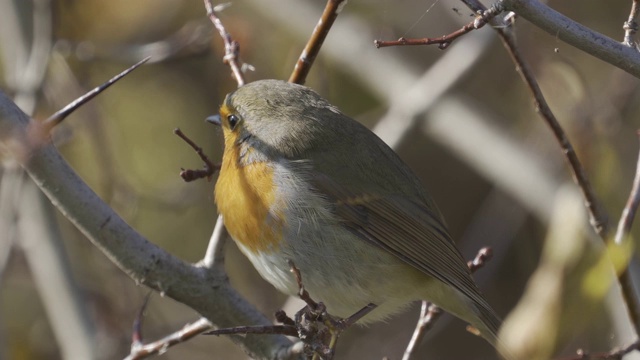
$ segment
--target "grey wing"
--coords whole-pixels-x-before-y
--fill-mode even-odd
[[[499,328],[499,320],[479,291],[472,278],[465,261],[451,239],[445,226],[437,212],[432,211],[425,205],[401,195],[389,195],[378,197],[354,193],[321,174],[313,181],[317,189],[333,204],[336,216],[354,233],[362,239],[391,253],[408,264],[458,290],[475,303],[485,319],[495,319],[491,327]]]

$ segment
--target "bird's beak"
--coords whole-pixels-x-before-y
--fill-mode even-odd
[[[204,120],[207,122],[218,126],[221,126],[221,120],[220,115],[213,115],[208,117]]]

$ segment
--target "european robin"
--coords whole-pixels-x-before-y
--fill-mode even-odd
[[[226,96],[218,115],[208,120],[222,126],[224,137],[224,150],[221,169],[215,188],[215,201],[229,233],[263,278],[285,294],[298,294],[298,285],[290,269],[291,259],[302,275],[304,285],[314,300],[323,302],[330,314],[347,318],[371,302],[378,307],[360,320],[362,324],[384,319],[406,307],[411,301],[426,299],[474,326],[486,340],[495,345],[500,321],[477,287],[463,258],[450,236],[440,211],[415,174],[387,145],[368,129],[342,113],[310,88],[277,80],[263,80],[247,84]]]

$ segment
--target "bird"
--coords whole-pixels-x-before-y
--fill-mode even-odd
[[[243,85],[226,96],[217,114],[207,120],[222,127],[224,146],[221,166],[214,192],[215,202],[230,235],[261,276],[281,292],[290,295],[298,294],[299,284],[290,270],[292,262],[302,276],[304,286],[312,298],[323,303],[330,314],[346,318],[371,303],[377,307],[358,322],[364,324],[385,320],[407,308],[415,300],[428,300],[476,328],[481,336],[495,347],[501,321],[475,283],[465,261],[450,235],[440,210],[419,179],[394,151],[369,129],[346,115],[309,87],[278,80],[259,80]]]

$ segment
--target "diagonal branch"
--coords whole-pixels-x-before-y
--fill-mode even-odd
[[[346,3],[346,0],[328,0],[322,15],[298,60],[292,73],[288,81],[292,83],[300,84],[304,84],[307,76],[319,52],[321,47],[338,15]]]
[[[638,156],[638,161],[635,175],[631,191],[617,228],[615,239],[616,244],[622,244],[629,235],[637,209],[640,204],[640,153]],[[640,130],[637,135],[640,136]]]
[[[537,0],[499,0],[498,4],[502,5],[506,11],[512,11],[553,36],[585,52],[617,67],[640,79],[640,53],[634,48],[625,45],[572,20]]]
[[[150,59],[150,57],[146,57],[130,67],[115,76],[103,84],[91,90],[52,115],[42,123],[43,125],[48,131],[60,123],[73,112],[86,103],[120,80],[146,62]]]
[[[272,323],[238,294],[229,284],[224,273],[215,267],[210,269],[200,266],[189,264],[173,256],[147,240],[132,228],[87,186],[50,143],[36,148],[29,148],[28,129],[31,121],[4,93],[0,91],[0,146],[21,165],[57,208],[97,247],[136,282],[157,290],[197,311],[218,326],[227,327],[250,324],[267,325]],[[269,337],[248,336],[244,337],[235,336],[231,338],[253,357],[261,359],[288,359],[291,342],[283,336]]]
[[[528,63],[525,61],[515,43],[513,36],[505,31],[499,31],[500,36],[509,54],[516,65],[516,69],[522,78],[531,94],[535,110],[540,115],[551,130],[561,148],[566,160],[569,164],[574,180],[579,187],[585,200],[585,204],[588,210],[591,224],[600,237],[606,238],[608,231],[608,217],[599,202],[592,188],[585,171],[568,137],[547,103]]]

